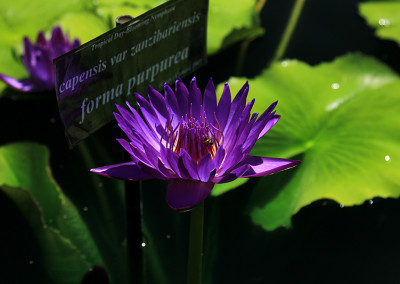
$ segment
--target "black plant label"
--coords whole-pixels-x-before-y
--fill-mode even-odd
[[[160,91],[165,83],[170,84],[174,82],[178,76],[183,77],[191,73],[207,62],[206,43],[208,0],[177,0],[167,2],[128,22],[113,29],[108,32],[57,58],[53,61],[56,85],[56,90],[60,116],[63,122],[68,143],[71,148],[113,119],[113,114],[116,110],[115,103],[123,105],[128,100],[133,107],[135,103],[135,91],[145,97],[149,84]]]

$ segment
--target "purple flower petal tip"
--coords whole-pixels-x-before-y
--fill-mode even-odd
[[[132,162],[117,164],[95,168],[91,169],[90,171],[97,174],[108,177],[126,180],[130,180],[135,181],[151,179],[152,177],[145,173],[140,166]]]
[[[10,87],[19,91],[26,92],[32,92],[40,90],[33,82],[28,79],[18,80],[14,78],[7,76],[3,74],[0,74],[0,80],[7,84]]]
[[[50,40],[46,40],[43,32],[41,30],[38,34],[36,43],[32,43],[30,39],[26,37],[23,40],[23,45],[24,51],[22,57],[22,61],[29,75],[28,79],[19,80],[3,75],[0,78],[4,82],[9,86],[23,92],[46,91],[53,91],[55,86],[55,82],[53,70],[53,59],[79,46],[79,40],[75,39],[73,43],[70,42],[67,36],[63,34],[61,28],[57,26],[52,31]]]
[[[140,180],[153,178],[169,180],[166,196],[167,204],[176,211],[188,210],[203,201],[210,193],[215,183],[229,182],[242,177],[256,177],[271,174],[297,165],[301,161],[251,156],[249,154],[257,140],[269,131],[272,126],[276,124],[280,116],[274,113],[277,102],[272,103],[257,120],[257,114],[250,114],[255,100],[246,103],[249,87],[247,81],[232,101],[229,85],[226,83],[218,104],[214,83],[210,77],[203,94],[197,86],[195,76],[187,89],[179,77],[175,83],[175,92],[166,83],[163,94],[149,86],[148,100],[136,92],[135,95],[140,111],[133,109],[128,102],[128,110],[116,104],[119,113],[114,113],[118,124],[130,140],[118,139],[118,141],[132,158],[132,162],[93,169],[92,172],[105,176],[131,180]]]
[[[268,175],[281,171],[291,168],[300,164],[302,162],[299,160],[294,160],[275,158],[271,158],[252,156],[247,156],[245,160],[241,163],[247,164],[251,167],[240,177],[256,177]]]

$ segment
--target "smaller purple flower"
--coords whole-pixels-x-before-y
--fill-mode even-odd
[[[267,133],[280,117],[274,110],[277,102],[273,103],[259,117],[257,113],[251,114],[255,99],[246,104],[249,85],[245,84],[232,101],[229,87],[227,83],[218,104],[214,85],[211,78],[202,96],[193,77],[189,91],[180,79],[176,81],[175,92],[165,83],[164,88],[164,96],[149,85],[148,100],[136,93],[136,100],[143,117],[127,102],[129,110],[117,105],[120,114],[115,113],[116,121],[130,140],[116,139],[130,155],[132,161],[93,169],[90,171],[103,176],[135,181],[155,178],[169,180],[167,187],[166,200],[170,207],[176,210],[187,210],[202,202],[210,193],[215,184],[230,182],[238,178],[257,177],[272,174],[296,166],[301,161],[253,156],[249,154],[257,140]]]
[[[64,35],[60,27],[56,26],[52,31],[50,40],[46,40],[43,30],[39,32],[36,44],[32,43],[29,38],[25,37],[24,40],[24,52],[22,56],[22,61],[29,75],[29,79],[25,79],[19,80],[0,73],[0,80],[4,82],[9,86],[20,91],[25,92],[50,91],[54,90],[55,86],[55,82],[53,70],[53,59],[71,50],[80,46],[80,42],[77,38],[71,43],[67,35]]]

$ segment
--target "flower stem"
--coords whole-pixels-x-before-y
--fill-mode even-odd
[[[275,61],[279,60],[283,56],[290,41],[292,35],[297,23],[303,7],[306,0],[296,0],[296,1],[293,7],[289,20],[280,42],[278,46],[277,50],[273,59],[273,61]]]
[[[190,223],[189,250],[188,258],[187,281],[188,284],[201,284],[202,268],[203,242],[203,236],[204,214],[204,202],[203,202],[191,210]]]

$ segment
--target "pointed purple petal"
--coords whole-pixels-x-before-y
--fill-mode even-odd
[[[238,112],[241,113],[241,112],[245,106],[246,101],[249,90],[249,85],[247,81],[239,91],[235,97],[231,104],[230,114],[228,120],[228,124]]]
[[[53,58],[59,57],[67,51],[65,48],[66,46],[67,48],[67,42],[61,29],[59,26],[57,26],[53,28],[51,37],[50,41],[52,48],[52,54]]]
[[[197,86],[196,83],[196,79],[194,76],[190,83],[189,97],[188,104],[189,109],[191,110],[194,118],[199,119],[200,119],[200,113],[202,102],[202,98],[200,90]]]
[[[240,134],[237,140],[237,143],[240,144],[245,144],[245,141],[248,139],[249,135],[250,132],[256,120],[257,116],[257,114],[255,113],[253,113],[252,117],[247,125],[242,129],[241,128]]]
[[[213,182],[192,181],[186,180],[174,179],[168,182],[166,197],[166,200],[168,204],[172,209],[181,211],[190,209],[203,201],[211,192],[214,186]]]
[[[154,179],[161,179],[165,180],[168,179],[168,176],[165,176],[158,168],[158,164],[155,168],[146,164],[141,161],[138,161],[138,165],[144,173],[150,176]]]
[[[197,165],[192,159],[185,149],[181,148],[180,151],[180,157],[191,179],[198,180],[199,178],[197,171]]]
[[[0,74],[0,80],[7,84],[9,86],[15,89],[23,92],[38,91],[40,90],[33,82],[28,79],[18,80],[14,78],[4,75],[5,74]]]
[[[37,38],[37,42],[36,44],[42,47],[47,47],[48,43],[43,32],[44,31],[40,31]]]
[[[81,45],[79,39],[76,38],[73,42],[71,46],[71,50],[77,48]]]
[[[247,155],[251,150],[255,144],[256,142],[260,137],[260,133],[265,130],[268,130],[279,120],[280,116],[278,115],[274,115],[273,113],[263,117],[263,115],[255,122],[251,130],[250,131],[246,141],[243,146],[244,151],[245,151]]]
[[[173,116],[174,121],[178,121],[178,120],[181,116],[181,112],[178,103],[177,98],[175,94],[169,85],[165,83],[164,86],[164,94],[167,105],[167,108],[171,117]]]
[[[257,140],[261,138],[263,136],[277,123],[280,118],[280,116],[279,115],[275,115],[272,119],[269,120],[262,130],[258,136],[258,138]]]
[[[126,109],[125,109],[116,104],[117,107],[121,114],[122,115],[123,115],[125,119],[131,126],[134,129],[146,138],[147,138],[147,140],[155,149],[159,150],[159,141],[160,137],[155,134],[148,126],[143,120],[142,118],[137,112],[129,103],[130,102],[126,102],[126,103],[129,108],[131,112],[130,114]]]
[[[139,94],[135,92],[135,98],[136,96],[137,103],[139,106],[142,114],[146,121],[148,126],[153,130],[152,132],[156,135],[157,139],[161,139],[161,135],[163,135],[165,126],[165,124],[163,125],[160,121],[153,106],[144,98]]]
[[[242,176],[250,167],[250,165],[246,164],[242,164],[242,165],[221,176],[215,177],[212,181],[219,184],[221,183],[225,183],[233,181]]]
[[[133,154],[132,149],[132,148],[129,142],[124,139],[116,139],[127,152],[131,155]]]
[[[136,163],[132,162],[125,163],[117,164],[91,169],[90,171],[94,173],[108,177],[116,178],[120,179],[137,181],[138,180],[143,180],[152,179],[153,177],[144,172]]]
[[[188,114],[188,99],[189,93],[186,87],[180,78],[178,78],[175,83],[175,93],[180,112],[180,116],[185,116],[183,115]]]
[[[33,78],[38,81],[44,86],[44,89],[54,89],[55,87],[53,70],[52,57],[50,51],[47,49],[42,49],[36,48],[35,52],[37,57],[36,64],[35,66],[31,66],[35,69],[35,74],[32,74],[32,78]]]
[[[161,124],[164,125],[169,117],[169,113],[166,106],[166,101],[162,94],[149,85],[148,90],[148,96],[151,104],[155,110]]]
[[[224,131],[224,135],[231,132],[235,129],[237,129],[237,125],[239,121],[240,116],[241,116],[246,105],[246,101],[247,95],[249,89],[247,88],[242,91],[244,92],[238,92],[242,94],[239,97],[239,93],[235,98],[232,104],[231,112],[229,116],[227,124],[225,127]],[[237,97],[238,98],[240,99],[234,104],[234,103]]]
[[[166,149],[166,154],[168,162],[171,167],[171,171],[172,169],[178,177],[183,178],[184,178],[184,176],[180,171],[178,164],[179,157],[178,154],[177,154],[171,150],[167,148]]]
[[[203,107],[206,114],[206,118],[208,122],[214,125],[215,125],[214,120],[214,114],[216,111],[217,107],[216,92],[212,79],[211,77],[208,83],[204,92],[203,103]]]
[[[231,96],[230,89],[228,83],[225,83],[224,89],[218,104],[216,111],[216,115],[218,122],[219,122],[221,131],[223,131],[224,130],[230,113],[231,105]]]
[[[217,150],[213,160],[214,160],[214,165],[217,170],[219,169],[223,160],[225,156],[225,151],[223,147],[224,146],[220,146]]]
[[[252,156],[248,155],[240,164],[247,164],[251,167],[240,177],[256,177],[273,174],[279,171],[285,170],[295,166],[302,162],[299,160],[292,160],[276,158],[260,157],[256,156]]]
[[[36,64],[36,56],[34,56],[34,48],[32,43],[29,38],[25,37],[23,41],[24,41],[24,53],[22,57],[22,60],[24,65],[28,72],[31,77],[35,75],[35,70],[33,66],[37,65]]]
[[[165,165],[161,160],[162,159],[158,158],[158,170],[165,176],[169,179],[177,178],[176,177],[176,176],[171,173],[171,172]]]
[[[181,156],[179,156],[178,160],[178,164],[179,170],[183,179],[188,180],[193,180],[190,173],[186,167],[183,161],[183,157]]]
[[[213,178],[213,175],[211,178],[211,174],[214,169],[215,169],[214,162],[210,154],[209,153],[200,158],[200,159],[198,163],[198,174],[201,181],[206,182],[211,181],[209,180]]]
[[[220,167],[220,171],[219,171],[218,175],[223,175],[227,173],[237,166],[243,159],[246,156],[243,156],[242,145],[236,145],[234,149],[228,153]]]

